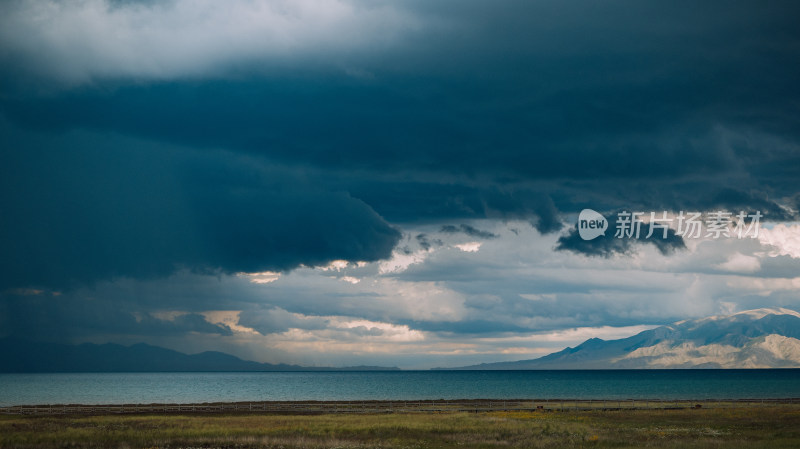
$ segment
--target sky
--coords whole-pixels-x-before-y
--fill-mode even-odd
[[[800,27],[800,5],[794,1],[742,1],[368,0],[9,0],[0,2],[0,337],[69,343],[147,343],[192,353],[215,349],[256,361],[321,366],[379,365],[418,369],[535,358],[591,338],[616,339],[678,320],[764,307],[800,308]],[[589,241],[580,237],[578,217],[587,208],[608,220],[605,234]],[[681,231],[679,212],[698,212],[705,227],[698,237]],[[645,222],[641,236],[614,234],[631,211]],[[731,213],[726,236],[705,232],[716,212]],[[740,239],[734,227],[741,212],[752,231]],[[652,219],[662,217],[669,228],[646,237]]]

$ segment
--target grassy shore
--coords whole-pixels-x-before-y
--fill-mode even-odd
[[[56,448],[79,447],[104,448],[253,448],[262,447],[285,448],[470,448],[519,447],[542,448],[571,447],[624,447],[757,448],[800,448],[800,408],[788,406],[771,407],[683,410],[642,410],[542,412],[439,413],[319,415],[280,415],[256,414],[56,416],[52,417],[0,416],[0,448]]]

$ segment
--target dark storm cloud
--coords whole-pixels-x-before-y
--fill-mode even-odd
[[[780,206],[761,193],[753,193],[726,188],[719,191],[711,198],[710,205],[732,211],[744,211],[750,213],[757,211],[761,212],[768,220],[778,221],[791,220],[796,218],[797,208],[793,212],[789,209]],[[791,203],[786,205],[791,207]]]
[[[233,1],[220,27],[186,28],[178,15],[185,3],[115,2],[111,14],[100,0],[76,5],[62,4],[64,15],[36,21],[20,1],[4,3],[0,111],[3,116],[2,243],[2,287],[59,286],[119,276],[146,277],[168,274],[179,268],[231,271],[287,270],[300,264],[322,264],[333,259],[374,260],[389,256],[400,235],[385,222],[444,222],[472,218],[526,219],[542,233],[560,231],[563,215],[589,206],[604,211],[626,206],[646,210],[728,208],[763,211],[771,221],[797,218],[781,204],[797,202],[800,68],[794,61],[800,38],[797,2],[721,2],[653,4],[633,1],[579,2],[482,1],[334,2],[345,19],[333,22],[302,9],[286,11],[267,1],[268,25],[297,13],[286,32],[297,47],[284,47],[267,26],[238,33],[236,18],[253,4]],[[623,242],[577,242],[572,232],[561,241],[559,248],[605,255],[629,250]],[[85,23],[81,8],[91,8],[142,40],[111,40],[103,23]],[[187,148],[191,156],[138,148],[132,141]],[[162,42],[131,27],[134,17],[164,32]],[[198,46],[181,33],[219,43],[219,36],[231,37],[230,48]],[[656,244],[663,253],[681,245],[674,240]],[[67,138],[75,129],[92,138]],[[277,167],[265,173],[254,167]]]
[[[676,235],[673,229],[668,230],[667,238],[661,238],[657,231],[652,237],[646,239],[646,231],[640,234],[638,238],[615,238],[612,233],[590,240],[584,240],[578,234],[577,227],[573,227],[564,235],[560,236],[555,250],[566,250],[591,256],[611,257],[615,255],[632,253],[636,248],[636,244],[652,244],[664,255],[668,255],[677,250],[681,250],[687,248],[681,236]]]
[[[429,236],[423,233],[424,234],[419,234],[414,237],[420,247],[424,250],[428,250],[435,246],[437,247],[443,245],[443,242],[439,239],[435,239],[431,240]]]
[[[621,231],[621,238],[614,235],[618,232],[616,228],[621,218],[621,211],[610,214],[603,214],[608,221],[608,228],[605,233],[591,240],[585,240],[579,235],[577,223],[558,239],[555,250],[560,251],[570,251],[591,256],[598,256],[607,258],[617,255],[629,254],[635,251],[637,245],[648,244],[655,246],[662,255],[668,255],[678,250],[687,249],[682,236],[676,234],[675,230],[671,228],[666,229],[666,235],[660,227],[651,229],[651,223],[640,223],[638,232],[632,232],[633,236],[628,236]],[[623,212],[629,217],[631,212]]]
[[[147,335],[159,337],[183,335],[187,333],[201,333],[227,336],[233,333],[227,325],[210,323],[203,316],[196,313],[185,313],[161,319],[146,312],[141,312],[141,305],[135,301],[126,301],[119,298],[91,297],[77,297],[69,295],[55,295],[46,291],[6,291],[0,298],[0,309],[4,316],[14,318],[4,322],[0,337],[14,336],[27,339],[65,341],[100,335]]]
[[[519,333],[529,333],[532,329],[499,320],[493,321],[476,319],[474,320],[466,320],[451,322],[425,321],[401,321],[398,323],[407,325],[414,329],[431,332],[437,332],[452,335],[459,334],[463,336],[476,336],[497,335]]]
[[[375,260],[388,256],[401,235],[364,203],[342,192],[329,192],[287,171],[265,169],[259,161],[220,152],[198,152],[117,137],[80,133],[34,136],[4,127],[3,147],[12,150],[1,152],[0,207],[1,289],[35,286],[55,289],[117,277],[149,278],[168,275],[180,269],[228,273],[291,269],[301,264],[320,265],[336,259]]]
[[[496,238],[499,236],[491,232],[477,229],[467,224],[462,224],[458,226],[452,225],[443,225],[439,232],[451,234],[458,233],[463,233],[468,236],[475,237],[483,239],[491,239]]]
[[[305,53],[276,65],[251,60],[232,78],[195,76],[191,79],[127,83],[125,74],[94,78],[94,85],[37,95],[27,88],[7,93],[2,103],[3,113],[17,124],[41,130],[88,128],[134,135],[201,148],[224,148],[328,171],[327,186],[351,192],[391,220],[412,221],[420,218],[487,217],[527,218],[541,233],[560,230],[562,212],[573,212],[582,196],[648,208],[711,208],[721,204],[769,210],[773,220],[792,218],[778,203],[796,193],[797,141],[800,118],[793,101],[800,94],[798,65],[792,63],[800,36],[792,18],[798,16],[796,2],[779,2],[766,9],[749,2],[657,5],[626,1],[572,3],[507,1],[500,5],[491,2],[469,1],[436,3],[410,2],[397,6],[419,24],[415,31],[400,35],[380,52],[361,47],[345,52],[335,64],[330,55],[312,62]],[[14,77],[13,62],[4,76]],[[609,188],[609,184],[627,185],[627,189]]]
[[[266,310],[256,310],[241,314],[239,321],[240,325],[251,328],[265,335],[272,333],[281,333],[293,328],[308,330],[320,330],[325,329],[328,325],[328,319],[317,316],[311,316],[300,318],[296,315],[285,310],[276,308]]]

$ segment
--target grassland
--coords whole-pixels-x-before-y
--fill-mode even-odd
[[[623,410],[609,411],[446,413],[287,415],[253,414],[50,416],[0,416],[0,448],[249,448],[497,448],[515,447],[528,448],[593,447],[600,448],[652,447],[725,448],[800,448],[800,407],[770,406],[755,408],[660,410]]]

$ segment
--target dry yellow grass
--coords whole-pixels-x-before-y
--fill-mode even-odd
[[[0,417],[0,448],[50,448],[73,447],[102,448],[257,448],[261,447],[280,448],[487,448],[626,447],[765,448],[800,447],[800,411],[795,407],[777,406],[773,407],[688,410],[639,410],[572,412],[520,412],[345,415],[326,415],[304,416],[244,414],[234,415],[131,415],[40,417]]]

